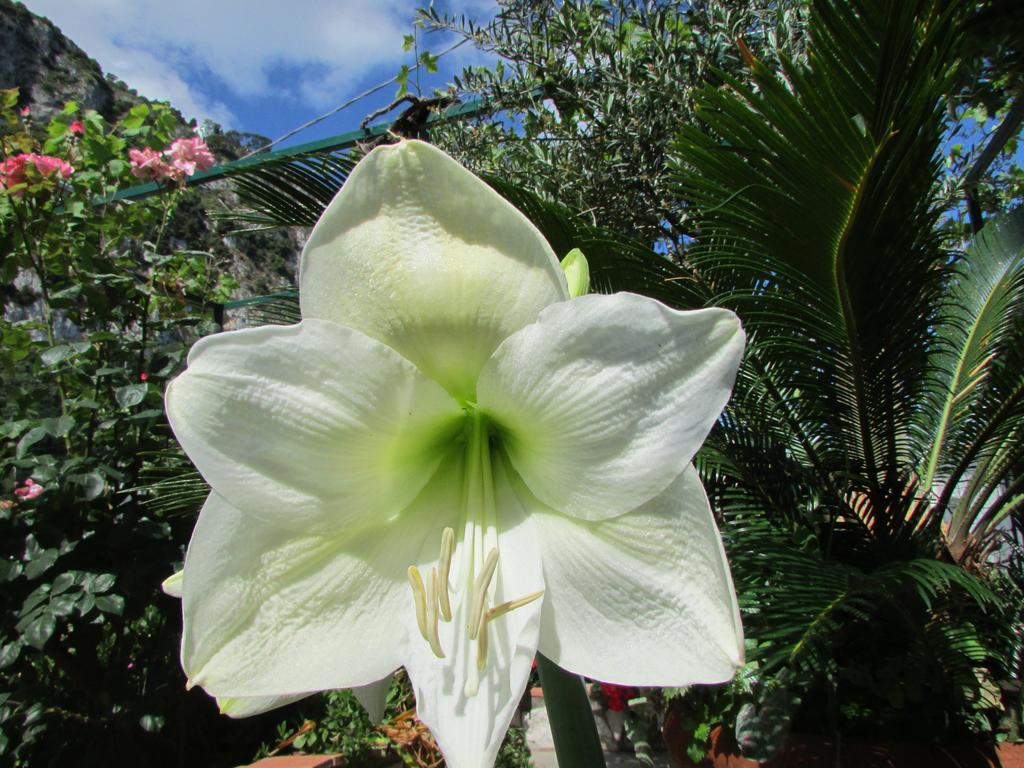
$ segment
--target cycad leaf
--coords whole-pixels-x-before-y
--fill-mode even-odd
[[[949,434],[961,423],[977,417],[973,405],[984,397],[987,388],[982,385],[1002,356],[1012,352],[1007,346],[1015,346],[1014,321],[1024,305],[1024,207],[997,220],[990,221],[978,235],[955,269],[949,306],[940,333],[943,355],[936,365],[938,389],[944,396],[939,420],[935,422],[933,445],[922,475],[926,489],[943,465],[947,471],[956,463],[950,459],[943,460]]]
[[[771,386],[786,399],[787,419],[802,451],[844,485],[892,499],[903,494],[923,452],[918,421],[930,365],[948,259],[937,233],[938,152],[943,130],[942,97],[956,68],[956,7],[927,2],[896,3],[879,0],[845,3],[815,1],[808,65],[784,61],[781,77],[755,63],[752,87],[726,78],[726,88],[702,90],[697,101],[703,128],[684,128],[677,146],[677,177],[681,195],[691,202],[700,233],[688,256],[720,302],[735,309],[757,341],[753,352],[770,361]],[[901,522],[876,528],[905,537]]]

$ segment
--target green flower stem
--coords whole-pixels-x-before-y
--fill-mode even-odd
[[[545,705],[553,737],[557,761],[559,768],[604,768],[605,762],[589,700],[582,679],[577,675],[568,672],[538,653],[537,665],[544,694]]]

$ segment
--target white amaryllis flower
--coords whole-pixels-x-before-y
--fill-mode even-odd
[[[709,504],[690,461],[728,399],[745,341],[737,317],[719,308],[683,313],[634,294],[571,296],[554,253],[528,219],[440,150],[411,140],[372,151],[355,169],[314,230],[301,258],[301,323],[218,334],[195,344],[184,372],[167,390],[167,414],[181,444],[213,489],[199,517],[184,566],[182,662],[190,682],[248,712],[316,690],[372,685],[404,664],[413,682],[419,711],[453,768],[491,766],[525,685],[536,650],[569,671],[622,685],[663,686],[728,680],[742,660],[742,632],[729,572]]]

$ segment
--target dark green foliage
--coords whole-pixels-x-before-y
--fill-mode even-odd
[[[1012,220],[986,235],[961,257],[944,249],[940,149],[947,118],[942,99],[957,83],[969,4],[869,0],[853,3],[823,1],[814,3],[807,65],[783,57],[781,73],[754,60],[748,84],[734,77],[701,93],[696,112],[704,126],[683,128],[677,148],[678,196],[692,201],[700,233],[686,254],[715,303],[737,310],[748,332],[748,351],[731,404],[701,459],[709,490],[726,519],[725,533],[759,675],[790,669],[801,693],[796,727],[876,737],[913,734],[922,737],[989,730],[993,724],[992,681],[1008,672],[1004,649],[1017,628],[1002,621],[1004,605],[979,576],[952,561],[981,568],[983,545],[969,559],[943,526],[942,480],[962,461],[966,475],[985,484],[984,449],[967,447],[957,435],[986,432],[985,445],[1005,460],[999,481],[1011,486],[1023,420],[1008,406],[999,414],[982,404],[990,386],[1006,401],[1024,373],[1014,361],[1020,348],[1021,258]]]
[[[0,323],[4,343],[0,361],[0,435],[5,447],[0,472],[0,646],[0,763],[18,765],[179,765],[202,753],[204,764],[233,765],[249,754],[247,728],[216,718],[216,707],[200,692],[186,693],[178,662],[180,604],[160,592],[160,585],[181,559],[193,522],[150,501],[136,486],[147,473],[164,477],[183,466],[162,412],[162,386],[182,365],[188,342],[211,326],[203,301],[222,298],[224,286],[207,254],[167,248],[166,225],[174,210],[174,196],[137,203],[93,207],[93,199],[132,182],[126,157],[129,144],[166,143],[174,121],[163,108],[136,107],[128,120],[114,127],[94,112],[81,113],[71,104],[48,126],[46,143],[38,148],[15,112],[17,93],[5,92],[0,116],[0,151],[33,150],[73,160],[75,171],[66,182],[37,178],[18,194],[0,193],[0,275],[20,286]],[[77,138],[66,129],[75,118],[84,124],[85,135]],[[165,502],[178,487],[167,484],[155,500]],[[194,514],[201,499],[190,497],[188,511]],[[42,493],[25,491],[29,478]]]

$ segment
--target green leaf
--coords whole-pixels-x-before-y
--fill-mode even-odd
[[[28,626],[23,635],[23,641],[37,650],[41,650],[47,641],[52,635],[56,627],[56,619],[52,614],[44,612]]]
[[[73,572],[66,572],[58,575],[53,581],[51,585],[50,594],[54,596],[62,593],[66,591],[75,584],[76,579]]]
[[[105,592],[112,588],[116,580],[116,575],[107,573],[105,574],[99,574],[91,576],[85,583],[85,589],[91,593],[96,594]]]
[[[10,421],[0,424],[0,436],[8,439],[12,439],[18,436],[29,425],[30,421],[25,419]]]
[[[396,92],[396,98],[403,96],[408,92],[408,82],[410,71],[411,71],[409,65],[403,65],[395,78],[395,81],[399,86]]]
[[[154,733],[159,732],[164,728],[166,722],[164,717],[159,715],[143,715],[139,720],[139,724],[142,729],[148,732]]]
[[[50,592],[50,584],[42,584],[31,592],[24,600],[19,613],[19,618],[24,618],[30,614],[44,602],[48,599]]]
[[[44,365],[53,366],[58,364],[71,357],[75,354],[74,349],[69,345],[63,344],[48,348],[39,356]]]
[[[424,51],[420,56],[419,63],[426,68],[427,73],[435,73],[438,71],[437,62],[438,61],[437,57],[431,54],[427,51]]]
[[[59,417],[43,419],[40,424],[42,429],[51,436],[57,438],[61,438],[68,434],[75,424],[75,419],[67,415],[63,415]]]
[[[19,576],[22,572],[23,566],[19,562],[7,559],[0,559],[0,583],[11,581]]]
[[[16,661],[20,654],[22,646],[20,642],[12,642],[4,645],[0,650],[0,669],[6,668]]]
[[[61,553],[56,549],[46,549],[37,556],[29,561],[25,567],[24,574],[27,579],[32,580],[39,577],[55,563]]]
[[[134,407],[142,402],[145,398],[148,388],[147,384],[133,384],[117,388],[115,391],[115,397],[120,407],[127,408]]]
[[[106,486],[103,476],[97,471],[93,471],[88,473],[68,475],[67,479],[69,483],[79,486],[81,490],[80,498],[84,501],[92,501],[99,497],[103,492]]]
[[[84,617],[95,608],[96,600],[96,596],[85,592],[81,597],[78,603],[77,608],[79,615]]]
[[[100,610],[104,612],[118,615],[122,614],[124,607],[124,597],[117,595],[101,595],[96,598],[96,607]]]
[[[61,617],[70,615],[75,608],[79,599],[78,595],[66,594],[52,598],[48,605],[48,611],[55,616]]]
[[[47,436],[47,430],[41,427],[35,427],[24,434],[17,444],[16,451],[16,458],[20,459],[24,457],[30,448],[37,443],[42,440]]]

